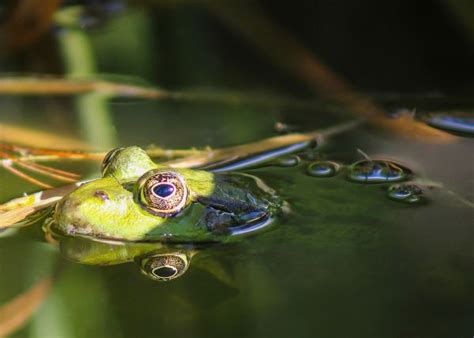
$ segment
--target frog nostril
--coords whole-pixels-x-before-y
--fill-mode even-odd
[[[106,201],[110,199],[108,194],[105,192],[101,190],[99,190],[95,192],[94,195],[95,196],[100,198],[104,201]]]

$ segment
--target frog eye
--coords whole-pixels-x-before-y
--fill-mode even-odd
[[[163,217],[172,217],[179,213],[186,205],[188,194],[188,190],[183,177],[175,172],[167,171],[153,170],[142,176],[138,181],[138,201],[143,208],[152,214]]]
[[[120,147],[118,148],[113,149],[106,154],[102,162],[101,167],[101,173],[104,174],[110,164],[115,155],[125,148],[121,147]]]
[[[185,254],[177,252],[178,253],[166,254],[159,254],[151,256],[146,257],[139,259],[138,263],[142,272],[149,277],[154,280],[161,281],[168,281],[179,277],[186,272],[189,266],[189,259]]]

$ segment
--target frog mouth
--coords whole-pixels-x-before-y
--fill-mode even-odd
[[[267,229],[274,222],[274,218],[272,217],[270,213],[267,212],[259,216],[246,223],[229,227],[229,232],[231,236],[243,236],[256,233]]]
[[[274,220],[268,206],[264,208],[254,209],[247,206],[239,205],[234,205],[229,208],[229,203],[222,203],[213,199],[209,199],[200,199],[199,202],[207,207],[207,212],[204,221],[208,230],[216,235],[241,236],[256,232],[268,227]]]

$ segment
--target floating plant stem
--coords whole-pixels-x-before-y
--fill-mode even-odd
[[[4,159],[0,160],[0,164],[8,171],[13,174],[23,179],[32,184],[37,185],[43,188],[52,188],[52,186],[33,177],[24,172],[17,168],[13,167],[14,163],[17,167],[20,167],[24,170],[26,170],[40,174],[60,181],[67,182],[76,182],[80,176],[76,174],[52,168],[42,165],[28,162],[18,159],[6,152],[0,150],[0,156],[4,156]]]
[[[172,167],[193,168],[199,167],[221,171],[226,171],[239,169],[257,165],[268,162],[279,157],[301,151],[313,145],[321,146],[331,137],[354,129],[363,123],[362,119],[353,120],[331,127],[306,133],[299,133],[276,136],[260,141],[232,147],[217,149],[181,159],[165,162],[164,164]]]
[[[55,169],[43,166],[42,167],[48,168],[48,169],[44,169],[33,163],[26,163],[22,161],[16,161],[15,163],[19,166],[20,166],[31,171],[39,173],[56,179],[61,181],[70,182],[74,182],[78,179],[77,178],[75,179],[58,174],[55,173],[49,170],[50,169]]]
[[[467,115],[467,114],[459,115],[461,114],[448,114],[441,113],[437,114],[428,114],[422,117],[422,120],[426,122],[427,124],[436,128],[444,130],[457,135],[474,137],[474,114]]]
[[[12,226],[24,226],[29,224],[28,217],[31,216],[37,212],[50,207],[68,193],[77,188],[81,183],[75,183],[65,186],[51,189],[16,198],[0,205],[0,229]]]
[[[15,169],[12,165],[12,161],[11,163],[7,163],[3,162],[3,168],[10,172],[16,176],[21,178],[32,184],[36,185],[43,188],[48,189],[54,187],[41,181],[17,169]]]

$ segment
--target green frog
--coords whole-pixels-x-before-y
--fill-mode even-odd
[[[57,203],[52,217],[46,228],[60,243],[61,250],[68,258],[82,263],[100,265],[116,264],[136,260],[145,274],[156,280],[169,280],[180,276],[187,268],[198,247],[208,243],[227,242],[267,227],[283,209],[284,204],[264,182],[257,177],[243,173],[216,173],[202,170],[169,168],[153,162],[143,149],[134,146],[112,150],[102,162],[102,177],[85,183],[64,197]]]

